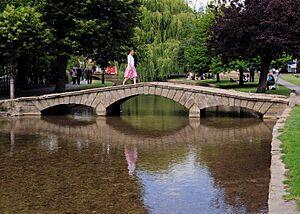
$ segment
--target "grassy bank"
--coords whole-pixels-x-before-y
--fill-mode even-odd
[[[286,199],[296,200],[298,207],[300,207],[300,106],[294,108],[291,115],[288,119],[286,123],[285,127],[282,131],[281,139],[283,143],[283,153],[285,154],[283,159],[285,164],[288,169],[288,173],[287,175],[288,179],[286,183],[289,185],[289,194]]]
[[[300,86],[300,76],[298,73],[297,75],[293,74],[281,74],[281,78],[286,81],[298,86]]]
[[[254,83],[245,83],[243,87],[240,87],[238,83],[239,82],[230,82],[230,80],[226,79],[220,80],[220,82],[217,82],[217,81],[213,79],[205,80],[195,80],[177,79],[180,81],[193,82],[196,84],[198,83],[199,85],[204,83],[205,84],[213,85],[223,89],[231,89],[242,92],[251,93],[256,93],[256,91],[258,84],[258,79],[256,79]],[[289,89],[279,84],[276,90],[271,90],[266,92],[266,94],[273,94],[280,95],[289,96],[292,91]]]

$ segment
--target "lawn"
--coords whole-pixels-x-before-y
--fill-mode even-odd
[[[226,79],[220,80],[220,82],[215,82],[217,81],[213,79],[203,80],[195,80],[178,79],[181,81],[193,82],[200,85],[203,84],[207,84],[214,85],[220,88],[225,89],[231,89],[236,90],[241,92],[252,93],[256,93],[256,91],[258,84],[258,79],[256,79],[254,83],[245,83],[243,87],[240,87],[238,83],[239,82],[230,82],[230,80]],[[289,89],[281,85],[278,85],[276,90],[271,90],[266,92],[266,94],[273,94],[278,95],[289,96],[292,91]]]
[[[300,75],[298,74],[281,74],[281,78],[286,81],[298,86],[300,86]]]
[[[281,139],[283,143],[283,147],[282,145],[284,155],[283,160],[285,164],[288,169],[287,175],[288,179],[286,182],[289,187],[289,193],[285,199],[291,200],[295,200],[300,208],[300,106],[298,106],[293,109],[291,116],[288,119],[286,123],[285,127],[282,131]]]

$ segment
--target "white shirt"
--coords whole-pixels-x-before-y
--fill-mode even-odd
[[[128,67],[134,67],[135,66],[135,62],[134,58],[130,53],[128,56]]]

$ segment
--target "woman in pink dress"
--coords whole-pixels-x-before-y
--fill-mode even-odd
[[[128,79],[133,79],[134,83],[135,84],[136,84],[137,74],[137,72],[135,66],[135,61],[133,56],[134,54],[134,50],[132,49],[130,49],[128,56],[128,65],[125,71],[123,85],[125,85],[125,83],[126,83]]]

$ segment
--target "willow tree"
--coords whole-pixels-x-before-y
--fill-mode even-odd
[[[195,16],[191,8],[182,0],[141,0],[142,5],[140,9],[142,14],[140,25],[136,28],[135,39],[139,57],[139,62],[137,66],[141,80],[153,80],[162,79],[174,73],[179,73],[183,71],[183,67],[180,62],[180,57],[179,57],[181,42],[185,39],[186,28],[191,26],[194,22]]]

